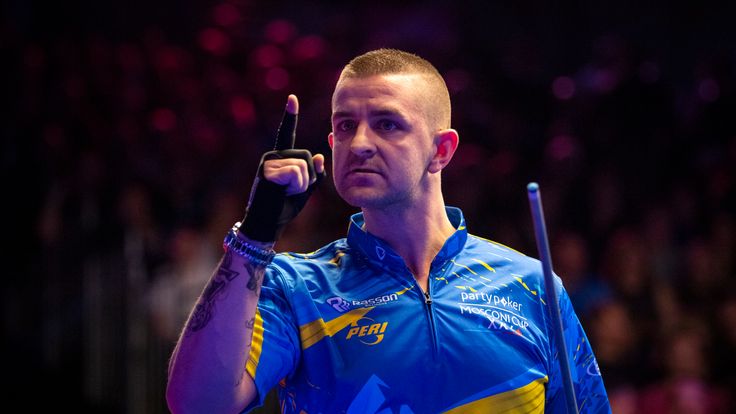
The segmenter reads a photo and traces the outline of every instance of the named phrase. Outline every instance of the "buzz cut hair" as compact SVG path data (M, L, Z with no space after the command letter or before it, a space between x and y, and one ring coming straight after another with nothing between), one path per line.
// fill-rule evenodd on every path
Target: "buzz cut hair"
M429 103L428 114L440 129L450 128L451 122L451 105L449 91L443 78L434 65L417 55L397 49L383 48L370 51L354 58L345 66L337 83L344 78L364 78L378 75L401 74L415 74L427 76L427 88L425 92Z

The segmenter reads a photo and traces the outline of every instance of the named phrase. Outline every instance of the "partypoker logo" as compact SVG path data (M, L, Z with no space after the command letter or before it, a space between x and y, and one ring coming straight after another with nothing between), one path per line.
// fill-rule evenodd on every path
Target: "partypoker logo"
M383 340L384 334L388 324L388 322L379 322L367 317L363 317L358 320L351 323L351 327L347 334L346 339L348 340L353 337L357 337L361 343L368 345L375 345L379 343Z

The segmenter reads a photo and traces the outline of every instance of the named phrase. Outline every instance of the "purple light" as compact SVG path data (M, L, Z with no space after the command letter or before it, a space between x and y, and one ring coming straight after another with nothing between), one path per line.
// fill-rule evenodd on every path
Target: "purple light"
M215 28L208 28L201 31L198 37L198 42L200 46L203 49L217 56L223 56L228 54L230 50L230 40L223 32Z
M571 77L562 76L555 79L552 84L552 89L553 93L557 99L564 100L569 100L574 96L576 88L574 80Z
M152 127L158 131L163 132L169 132L173 130L176 126L177 121L175 113L171 109L167 108L159 108L154 110L151 116L151 123Z
M558 135L552 138L549 143L547 149L548 154L554 161L561 161L572 157L576 151L576 145L572 137L562 134L564 135Z
M156 51L155 58L155 63L158 70L164 72L173 72L177 71L182 67L184 60L184 56L179 49L172 47L165 47Z
M241 126L251 124L255 121L255 111L254 106L251 100L241 96L236 96L231 99L230 104L231 113L236 123Z
M221 26L226 27L233 26L241 21L241 16L239 11L236 7L229 3L222 3L215 7L213 11L213 19L215 23Z
M282 90L288 85L289 81L289 76L286 70L280 67L276 67L271 69L266 73L265 82L268 87L273 90Z
M310 35L299 38L296 42L293 51L295 57L301 60L307 60L317 58L325 54L326 46L324 41L320 36L314 35Z
M296 33L296 28L292 23L286 20L274 20L267 25L265 29L265 35L266 39L272 42L281 44L286 43L294 37Z
M269 44L258 47L253 54L253 58L256 64L261 67L266 68L271 68L280 65L283 61L283 54L280 48L270 44Z

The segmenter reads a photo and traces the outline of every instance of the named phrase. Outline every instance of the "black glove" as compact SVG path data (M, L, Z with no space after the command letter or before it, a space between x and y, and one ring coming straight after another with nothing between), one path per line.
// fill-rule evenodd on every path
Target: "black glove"
M267 152L262 156L251 191L245 215L240 230L248 239L264 242L273 242L278 239L286 226L301 211L315 187L320 183L325 173L316 174L310 151L303 149L294 149L297 115L285 111L281 124L278 131L274 150ZM309 186L305 192L287 196L286 191L287 186L278 184L265 179L263 171L265 161L273 159L285 159L296 158L305 160L307 163L310 181L316 178L315 182Z

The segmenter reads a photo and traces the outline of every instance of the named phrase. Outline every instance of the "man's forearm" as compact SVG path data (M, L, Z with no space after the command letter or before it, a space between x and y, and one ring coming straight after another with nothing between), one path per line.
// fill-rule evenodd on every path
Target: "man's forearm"
M266 266L273 258L273 246L287 224L301 211L315 186L324 175L324 157L320 154L313 156L308 150L294 149L295 131L298 113L298 101L295 95L289 95L273 151L264 154L259 165L243 220L235 225L225 239L226 253L194 308L176 346L170 363L167 399L170 409L175 412L239 412L249 404L257 394L254 382L246 370L246 364L249 356L259 294Z
M263 265L247 259L228 249L197 302L184 328L170 361L167 399L171 412L239 412L256 396L255 385L246 371L246 363L249 355L258 298L265 269ZM252 242L265 249L270 249L273 244Z

